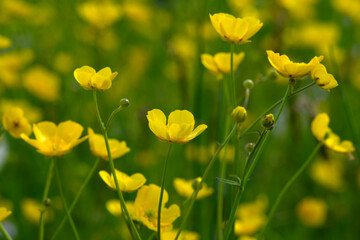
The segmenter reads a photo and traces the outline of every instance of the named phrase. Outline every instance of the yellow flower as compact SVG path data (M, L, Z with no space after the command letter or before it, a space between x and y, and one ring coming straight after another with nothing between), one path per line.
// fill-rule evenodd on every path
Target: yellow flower
M312 69L311 72L311 76L314 81L315 79L316 84L320 87L325 90L328 90L334 88L338 86L338 84L333 75L328 73L324 65L320 63L316 63Z
M201 54L201 61L204 66L211 72L215 74L220 75L220 79L221 78L223 74L229 74L230 72L230 53L219 52L221 53L217 53L213 56L209 54ZM242 52L238 54L234 54L233 65L234 71L236 70L242 61L245 55L244 52Z
M245 108L241 106L237 106L237 107L233 109L232 114L232 118L235 122L240 123L245 121L247 116L247 112Z
M314 57L309 63L297 63L292 61L285 55L281 55L270 50L267 50L267 53L268 59L270 63L278 73L285 77L294 78L299 78L303 77L309 73L311 71L315 64L320 62L323 58L323 56L318 57Z
M192 180L187 180L179 178L175 178L173 183L175 189L178 193L180 195L186 198L190 197L193 193L196 186L193 185L198 184L199 184L201 180L201 178L197 178ZM204 182L198 194L196 199L198 200L209 196L213 193L214 189L212 188L207 187L207 186Z
M36 200L28 198L26 198L22 200L21 205L21 209L24 216L30 223L38 225L40 221L40 210L42 207L42 205ZM44 217L45 221L49 221L53 219L54 215L54 212L52 208L48 208L46 212Z
M332 131L328 126L330 121L329 116L325 113L319 113L312 122L311 125L311 130L316 139L320 141L324 141L325 146L337 152L344 153L350 153L354 151L355 151L355 149L351 141L346 140L342 141L340 140L339 136L332 132ZM324 138L327 137L326 139Z
M147 112L147 118L149 122L149 127L152 132L161 140L172 142L184 143L189 141L201 134L207 127L207 125L203 124L200 125L194 129L195 121L192 113L186 110L178 110L171 112L168 119L168 123L166 123L166 117L162 111L158 109L154 109Z
M121 216L122 212L121 208L120 201L116 199L111 199L106 202L106 207L109 212L115 216ZM130 201L126 201L125 204L131 218L135 220L134 217L134 203Z
M182 231L178 239L181 240L196 240L200 239L200 235L198 233L189 231ZM164 240L174 240L177 234L178 230L174 229L175 230L167 231L163 232L161 238Z
M38 152L46 156L62 156L70 151L74 147L84 141L87 137L80 138L83 128L81 125L75 122L69 120L60 123L57 127L54 122L44 121L37 124L33 124L33 131L36 139L31 139L27 136L25 134L21 134L21 138L29 144L37 148Z
M113 3L109 1L89 1L91 2L86 2L80 5L77 9L78 12L81 17L86 21L91 24L100 29L102 29L111 25L115 22L122 16L122 12L120 9L119 5Z
M77 81L83 88L88 90L90 89L105 90L109 89L112 85L112 80L116 77L118 73L116 72L112 73L111 69L108 67L106 67L97 72L91 67L87 66L83 66L83 67L75 69L74 74L74 76Z
M41 66L34 66L24 74L24 86L29 92L33 94L37 97L43 100L48 101L54 101L58 99L60 94L59 95L60 89L60 80L58 76Z
M24 113L24 115L29 121L30 122L37 122L41 120L42 118L42 112L41 108L32 105L28 102L24 100L10 99L2 99L0 103L0 111L2 114L12 108L17 107L22 109Z
M6 219L12 212L8 210L8 209L4 207L0 207L0 223Z
M142 174L138 173L129 176L125 173L122 172L115 169L116 177L118 181L119 185L121 191L126 192L130 192L135 191L145 184L146 180L146 179ZM115 190L116 190L116 187L114 179L112 173L111 176L108 172L104 171L100 171L99 174L103 181L111 188Z
M17 107L11 107L13 108L9 108L3 115L2 118L2 122L4 129L10 133L14 138L20 138L20 135L23 134L27 136L31 135L31 126L27 118L24 117L24 114L22 109Z
M327 205L325 201L324 200L310 197L306 197L299 202L296 208L296 211L298 216L303 224L311 227L315 227L322 226L326 222L327 210Z
M88 133L90 149L93 154L105 160L108 160L108 155L103 135L99 134L95 134L93 130L90 128L88 128ZM130 151L130 148L128 148L125 141L121 141L121 142L116 139L109 139L109 144L112 158L115 159L120 157L124 155Z
M318 160L313 163L310 169L310 175L313 180L319 184L334 191L341 191L343 188L344 183L343 179L344 167L342 163L341 159L337 159L329 158L331 159L322 160Z
M211 22L213 26L218 33L222 38L223 40L233 42L239 44L250 42L249 38L253 36L263 25L260 20L253 17L237 18L229 14L223 13L218 13L213 15L209 14Z
M140 221L147 227L151 230L157 231L158 221L157 219L158 215L158 207L160 195L161 188L159 186L152 184L146 185L139 189L134 203L134 219ZM180 215L180 209L178 205L174 204L169 207L170 208L165 208L165 205L168 201L168 194L166 190L164 190L162 205L161 222L161 231L171 230L173 226L172 224Z
M11 47L11 40L8 38L1 35L0 36L0 49L6 49Z

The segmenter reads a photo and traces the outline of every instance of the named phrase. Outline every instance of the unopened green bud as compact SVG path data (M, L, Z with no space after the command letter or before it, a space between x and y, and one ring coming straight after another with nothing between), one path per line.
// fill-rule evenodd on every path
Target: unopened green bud
M249 153L251 153L253 150L255 146L255 144L253 143L249 143L245 145L245 150Z
M198 177L194 179L192 183L192 187L194 190L195 192L196 190L199 186L201 182L202 178L201 180L201 177Z
M44 202L43 202L45 206L46 207L50 207L51 205L51 199L49 198L44 199Z
M269 69L266 75L268 80L275 80L278 76L277 72L273 69Z
M253 81L250 79L246 79L248 80L243 81L243 86L247 89L252 89L254 85Z
M129 106L130 105L130 101L126 98L124 98L120 100L120 106L123 108L125 108Z
M247 112L245 108L241 106L239 106L235 108L232 112L232 117L235 122L240 123L245 121L247 116Z
M274 122L274 118L273 114L269 114L267 115L266 115L262 118L261 123L263 127L269 130L271 130L273 128Z

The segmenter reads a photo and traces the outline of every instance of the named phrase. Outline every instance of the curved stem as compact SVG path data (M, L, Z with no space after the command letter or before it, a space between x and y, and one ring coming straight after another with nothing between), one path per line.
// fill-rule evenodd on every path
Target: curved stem
M49 168L46 182L42 200L42 205L40 211L40 222L39 235L39 239L42 240L44 239L44 215L46 211L47 206L45 206L45 201L47 198L50 187L53 174L54 164L54 159L50 159L50 164Z
M130 229L129 229L132 234L134 234L136 239L141 239L141 238L137 230L125 204L125 201L122 194L116 175L114 164L111 153L107 132L102 121L98 106L97 99L96 90L93 90L93 98L96 110L96 113L99 124L104 136L105 143L107 151L112 175L116 186L116 190L119 198L122 211L124 212L126 217L124 217L126 222L130 225Z
M63 190L62 185L58 168L57 163L58 162L55 162L55 173L58 186L60 196L62 203L63 206L66 214L69 220L69 222L74 233L75 237L75 239L79 240L80 239L76 228L68 208L67 205L63 192ZM55 160L54 158L54 161L57 161Z
M282 189L275 202L271 209L266 223L259 234L258 235L257 239L261 239L265 232L270 222L273 217L276 210L280 202L284 195L290 187L295 181L302 173L307 167L315 156L322 145L324 143L320 142L316 146L313 151L307 159L303 164Z
M203 182L204 182L208 175L219 153L228 142L236 131L237 125L238 124L234 124L234 125L228 136L226 138L218 147L215 152L206 169L205 170L199 185L193 193L191 199L190 204L184 216L176 236L175 239L176 240L179 238L180 234L183 229L188 217L189 217L191 211L198 193L200 190Z
M112 121L115 116L122 108L120 105L119 107L118 107L113 111L108 119L106 124L105 127L105 131L107 131Z
M0 222L0 231L5 239L8 240L12 240L12 239L5 229L4 228L2 224Z
M100 160L100 158L97 158L92 168L86 177L84 181L76 195L69 208L69 213L71 213L75 206L77 202L83 191L87 185L89 181L93 175L95 171L96 170ZM51 239L54 240L60 232L62 228L68 219L68 217L69 216L65 215L55 232Z
M158 210L158 216L157 221L158 219L157 226L157 235L159 240L161 239L161 217L162 203L164 188L166 176L167 168L168 161L172 147L172 143L170 143L166 159L164 165L163 173L162 175L161 188L159 201Z

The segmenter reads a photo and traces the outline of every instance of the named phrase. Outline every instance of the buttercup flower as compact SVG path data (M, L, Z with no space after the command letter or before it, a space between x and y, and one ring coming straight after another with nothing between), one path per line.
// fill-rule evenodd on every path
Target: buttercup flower
M324 200L310 197L309 197L302 199L300 203L297 205L296 212L302 223L308 226L315 227L321 226L325 223L326 219L327 211L327 205L325 201Z
M202 178L199 178L191 180L187 180L179 178L175 178L173 183L175 189L179 194L180 195L186 198L190 197L194 191L194 184L198 183L200 183L201 179ZM212 188L207 187L207 186L204 182L196 198L198 200L209 196L213 193L214 189Z
M173 111L169 116L167 124L166 121L166 117L162 111L158 109L154 109L147 112L147 118L149 122L149 127L152 132L161 140L172 142L184 143L189 141L201 134L207 127L207 125L203 124L200 125L194 129L195 121L193 115L189 111L185 110L179 110Z
M6 219L12 212L7 209L4 207L0 207L0 223Z
M219 75L219 79L220 77L221 79L223 74L229 74L231 69L230 68L230 53L229 53L219 52L221 53L217 53L213 56L209 54L202 54L201 57L201 61L204 66L211 72L214 74ZM234 54L233 65L234 71L236 70L242 61L245 55L244 52L242 52L238 54Z
M314 81L315 79L316 84L320 87L325 90L329 90L338 86L338 84L333 75L328 73L324 65L320 63L316 63L312 69L311 72L311 76Z
M24 117L24 114L22 109L17 107L11 107L3 114L2 121L4 128L7 131L15 138L20 138L20 135L23 134L27 136L31 135L31 126L27 118Z
M319 113L312 122L311 125L311 130L316 139L324 142L325 146L337 152L344 153L350 153L354 151L355 151L355 149L352 142L347 140L341 141L339 137L339 136L332 132L332 131L328 126L330 121L329 116L325 113ZM327 137L326 139L324 138Z
M297 63L292 61L285 55L281 55L270 50L265 51L267 52L268 59L270 63L278 73L285 77L292 78L299 78L303 77L309 73L311 71L315 64L320 62L323 60L323 56L318 57L314 57L309 63Z
M87 137L80 138L83 128L81 125L75 122L69 120L60 123L57 127L53 122L48 121L44 121L37 124L33 124L33 131L36 139L31 139L27 136L25 134L21 134L21 138L29 144L35 147L39 153L49 157L52 156L62 156L70 151L74 147L84 141Z
M83 88L88 90L90 89L105 90L109 89L112 85L112 80L116 77L118 73L116 72L112 73L111 69L108 67L106 67L97 72L91 67L87 66L83 66L83 67L75 69L74 74L74 76L77 81Z
M99 157L105 160L108 160L108 155L103 135L99 134L95 134L93 130L90 128L88 128L88 133L90 148L91 151L94 155ZM109 144L112 158L115 159L120 157L124 155L130 151L130 148L128 148L125 141L121 141L121 142L116 139L109 139Z
M252 37L263 25L260 20L253 17L236 18L230 14L222 13L218 13L213 15L209 14L212 25L222 38L223 40L240 44L250 42L248 39Z
M147 227L151 230L157 231L158 219L158 208L160 193L161 188L159 186L152 184L146 185L139 189L134 203L134 220L140 221ZM166 190L164 190L162 205L161 218L161 231L172 230L172 224L180 215L180 209L178 205L174 204L169 207L170 208L165 208L165 205L168 201L168 194Z
M129 176L125 173L122 172L115 169L116 177L118 181L119 185L121 191L126 192L131 192L136 190L145 184L146 180L146 179L142 174L138 173ZM108 172L104 171L100 171L99 174L103 181L111 188L115 190L116 190L116 187L114 179L112 173L111 176Z

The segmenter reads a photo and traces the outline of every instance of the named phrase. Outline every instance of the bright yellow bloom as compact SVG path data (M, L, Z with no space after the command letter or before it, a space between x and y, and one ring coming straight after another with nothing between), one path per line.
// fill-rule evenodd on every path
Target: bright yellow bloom
M31 93L37 97L43 100L48 101L54 101L58 99L60 95L60 80L58 76L41 66L34 66L24 74L24 87Z
M12 212L8 210L8 209L4 207L0 207L0 223L6 219Z
M200 235L198 233L189 231L182 231L178 239L181 240L196 240L200 239ZM165 240L174 240L177 234L178 230L174 229L175 230L167 231L163 232L161 236L162 239Z
M178 193L180 195L186 198L188 198L193 194L195 186L193 185L199 184L201 180L201 178L191 179L193 180L187 180L179 178L175 178L173 183L175 189ZM214 188L209 188L204 182L196 198L197 200L205 198L209 196L214 192Z
M298 216L304 225L306 225L312 227L316 227L324 225L326 221L327 211L327 205L325 201L324 200L310 197L306 197L299 202L296 208L296 211Z
M285 77L294 78L299 78L303 77L309 73L311 71L315 64L321 62L323 58L323 56L318 57L314 57L309 63L297 63L292 61L285 55L281 55L270 50L265 51L267 52L268 59L270 63L278 73Z
M46 156L62 156L70 151L74 147L84 141L87 137L80 138L83 128L81 125L75 122L69 120L60 123L57 127L53 122L48 121L44 121L37 124L33 124L33 131L36 139L31 139L27 136L25 134L21 134L21 138L29 144L37 148L38 152Z
M311 125L311 130L316 139L320 141L324 141L325 146L337 152L344 153L350 153L354 151L355 151L355 149L351 141L346 140L342 141L340 140L339 136L332 132L332 130L328 127L330 121L329 116L325 113L319 113L312 122ZM326 139L324 138L327 137Z
M90 149L93 154L105 160L108 160L108 155L105 143L104 136L100 134L95 134L93 130L90 128L88 128L88 133ZM128 148L125 141L121 141L121 142L116 139L109 139L109 145L111 153L112 158L115 159L120 157L124 155L130 151L130 148Z
M160 195L161 188L159 186L152 184L146 185L139 189L134 203L134 220L140 221L147 227L151 230L157 231L158 221L158 207ZM161 231L171 230L173 226L172 224L180 215L180 209L178 205L174 204L169 207L170 208L165 208L165 205L168 201L168 194L166 190L164 190L162 205L161 222Z
M39 224L40 218L40 210L42 206L39 201L29 198L24 198L21 203L21 207L22 213L27 220L31 223L37 225ZM54 212L52 208L48 208L46 212L45 213L44 218L47 222L53 219L54 215Z
M253 17L237 18L229 14L223 13L218 13L213 15L209 14L212 25L222 38L223 40L240 44L250 42L249 38L251 38L254 34L258 32L263 25L260 20Z
M189 141L201 134L207 127L207 125L203 124L200 125L194 129L195 121L192 113L186 110L177 110L170 113L167 124L166 121L166 117L162 111L158 109L154 109L147 112L147 118L149 122L149 127L152 132L161 140L172 142L184 143Z
M10 133L14 138L20 138L20 135L23 134L27 136L31 135L31 126L27 118L24 117L24 114L22 109L17 107L14 107L10 108L3 114L2 119L2 123L4 127L4 129Z
M74 76L77 81L83 88L88 90L90 89L105 90L109 89L112 85L112 80L116 77L118 73L116 72L112 73L111 69L108 67L106 67L97 72L91 67L87 66L83 66L83 67L75 69L74 74Z
M221 53L217 53L213 56L209 54L201 54L201 61L204 66L211 72L216 75L220 75L219 78L222 78L223 73L224 74L229 74L230 72L230 53L229 53L219 52ZM234 54L233 65L234 72L236 70L242 61L245 55L243 51L238 54Z
M135 191L145 184L146 180L146 179L142 174L138 173L132 174L134 175L129 176L125 173L122 172L115 169L116 177L119 184L120 190L124 192L130 192ZM103 181L111 188L115 190L116 190L116 187L113 175L112 173L111 175L107 172L102 170L102 171L98 172Z
M1 35L0 36L0 49L6 49L11 47L11 40L8 38Z
M333 75L328 73L324 65L320 63L316 63L312 69L311 72L311 76L314 81L315 79L316 84L320 87L325 90L329 90L338 86L338 84Z
M89 1L91 2L86 2L80 5L77 9L78 12L81 17L86 21L91 24L100 29L102 29L111 25L115 22L122 16L122 12L119 5L113 3L109 1Z

